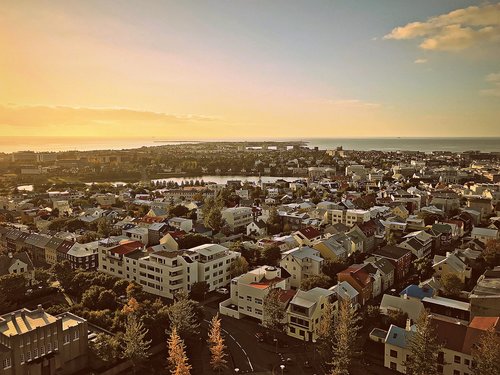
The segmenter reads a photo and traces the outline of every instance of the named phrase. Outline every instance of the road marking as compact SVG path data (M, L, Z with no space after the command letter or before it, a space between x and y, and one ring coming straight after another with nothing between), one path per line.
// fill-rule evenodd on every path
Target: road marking
M245 356L247 360L251 370L253 372L254 370L253 366L247 353L245 350L237 340L235 339L233 335L223 328L221 328L223 332L231 338L237 345L241 350ZM212 323L210 321L206 320L204 320L204 322L208 323Z

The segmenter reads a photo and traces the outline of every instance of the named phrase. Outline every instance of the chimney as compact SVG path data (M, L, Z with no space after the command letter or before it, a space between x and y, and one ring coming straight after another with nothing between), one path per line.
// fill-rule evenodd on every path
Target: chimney
M12 252L8 252L8 257L12 259L13 257L13 253Z
M44 311L43 306L42 308L42 304L38 304L37 306L37 310L39 313L43 313Z
M409 318L407 318L406 323L406 328L405 326L406 331L411 331L411 319Z

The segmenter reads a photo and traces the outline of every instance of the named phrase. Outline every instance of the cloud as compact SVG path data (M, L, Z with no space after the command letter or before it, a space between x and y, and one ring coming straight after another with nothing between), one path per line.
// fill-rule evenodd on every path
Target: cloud
M81 107L59 106L34 106L0 105L0 125L12 126L16 127L23 126L43 127L44 126L104 126L108 125L121 126L136 126L139 131L141 126L154 125L158 126L181 125L214 121L219 119L215 117L190 114L170 114L159 112L137 110L125 108L97 108Z
M413 62L416 64L424 64L428 62L428 60L426 59L421 58L417 59Z
M485 77L485 81L491 84L493 86L492 87L480 91L481 94L485 96L491 96L500 97L500 72L496 73L492 73L488 75Z
M357 99L344 99L342 100L328 100L328 104L329 103L337 107L348 108L358 108L371 109L380 108L381 104L377 103L364 101Z
M390 33L384 36L384 39L396 40L421 39L420 48L427 50L460 51L481 43L497 42L500 41L500 3L495 4L487 4L480 6L473 6L453 11L445 14L430 18L425 22L413 22L403 26L394 28Z

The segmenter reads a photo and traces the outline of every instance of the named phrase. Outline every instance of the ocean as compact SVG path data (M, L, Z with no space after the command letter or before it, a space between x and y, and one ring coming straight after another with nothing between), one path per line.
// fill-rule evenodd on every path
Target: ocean
M347 150L356 150L365 151L370 150L393 151L421 151L425 152L438 151L444 151L461 152L465 151L500 152L500 137L490 137L486 138L321 138L299 139L228 139L219 141L296 141L300 140L308 143L308 147L317 147L321 149L331 149L341 146ZM170 141L158 138L137 139L82 137L27 137L0 137L0 152L10 153L18 151L29 150L40 152L45 151L64 151L79 150L83 151L96 150L114 150L136 148L147 146L156 146L170 144L178 144L188 142L175 140ZM216 141L218 140L205 140L199 139L190 142Z

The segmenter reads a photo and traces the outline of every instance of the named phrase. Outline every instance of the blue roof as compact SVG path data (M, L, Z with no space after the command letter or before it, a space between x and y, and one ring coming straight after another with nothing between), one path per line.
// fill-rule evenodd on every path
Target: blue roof
M421 300L426 297L432 298L434 290L428 286L420 287L418 285L412 284L408 286L405 289L400 292L400 296L406 295L409 297L417 298Z
M394 325L391 325L387 334L385 342L392 345L403 348L407 348L409 344L409 339L413 333L415 326L412 326L412 331L407 331L404 329Z

